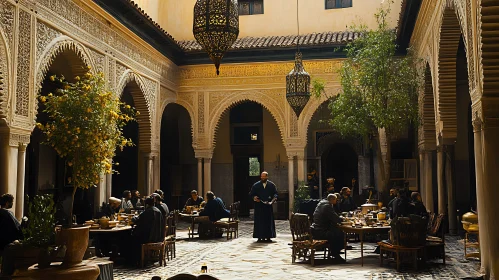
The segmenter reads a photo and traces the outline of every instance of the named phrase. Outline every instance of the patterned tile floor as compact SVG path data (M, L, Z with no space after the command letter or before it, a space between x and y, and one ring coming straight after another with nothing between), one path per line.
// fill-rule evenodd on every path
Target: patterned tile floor
M370 253L374 251L374 243L364 244L364 266L360 266L360 244L353 242L354 249L347 252L347 264L319 264L312 268L309 264L291 263L291 250L288 244L292 239L289 229L289 221L276 221L277 233L276 242L269 244L256 243L252 236L253 222L244 220L240 225L240 237L229 241L224 238L213 240L187 240L187 224L181 223L179 225L176 258L168 262L164 268L156 264L143 269L131 269L120 267L114 268L114 279L148 280L155 276L160 276L164 279L180 273L200 274L200 266L204 263L208 266L210 274L224 280L249 279L326 279L451 279L475 279L480 276L479 271L479 262L464 260L462 242L459 237L450 237L446 238L447 265L442 265L441 261L429 264L418 272L396 272L394 264L379 267L378 255Z

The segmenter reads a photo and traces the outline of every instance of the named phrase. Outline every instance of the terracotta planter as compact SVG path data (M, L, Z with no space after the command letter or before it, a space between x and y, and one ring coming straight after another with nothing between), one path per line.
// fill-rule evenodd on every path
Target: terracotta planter
M76 265L81 263L83 259L85 253L88 246L89 238L89 232L90 226L78 226L80 227L63 228L58 232L57 241L58 245L65 245L66 251L62 264L67 267Z

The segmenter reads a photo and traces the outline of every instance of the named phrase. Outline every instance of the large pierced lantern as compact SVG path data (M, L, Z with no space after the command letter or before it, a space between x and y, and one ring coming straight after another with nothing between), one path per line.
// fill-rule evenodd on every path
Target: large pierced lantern
M310 98L310 87L311 79L309 74L305 70L303 66L302 59L302 54L298 51L295 56L295 64L294 68L286 77L286 98L288 102L298 117L309 100Z
M197 0L194 9L193 32L195 39L204 49L208 54L216 67L217 76L219 73L219 67L222 59L226 51L230 48L237 38L239 33L239 22L238 5L237 0Z

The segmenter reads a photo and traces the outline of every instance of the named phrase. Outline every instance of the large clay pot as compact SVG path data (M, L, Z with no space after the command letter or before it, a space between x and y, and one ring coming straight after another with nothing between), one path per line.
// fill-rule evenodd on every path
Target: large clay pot
M73 266L81 263L83 259L85 253L88 246L89 238L89 232L90 226L80 226L76 227L66 228L61 229L58 233L57 240L58 245L65 245L66 251L62 264L67 267Z

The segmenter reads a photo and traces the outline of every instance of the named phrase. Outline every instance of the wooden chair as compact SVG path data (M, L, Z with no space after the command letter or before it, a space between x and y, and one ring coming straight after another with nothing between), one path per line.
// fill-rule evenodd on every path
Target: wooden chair
M427 260L432 259L442 259L444 266L446 262L445 247L445 235L442 226L445 218L445 214L438 214L438 216L432 212L434 218L431 225L428 226L427 236L426 240L425 249L425 257Z
M399 218L392 223L392 235L393 239L389 242L379 242L378 244L380 248L380 266L383 266L384 255L388 256L388 253L393 253L396 261L397 271L400 271L400 266L403 261L408 260L413 264L415 271L418 267L419 256L420 256L425 244L427 227L427 219L419 216L411 215L411 218L404 218L406 217Z
M238 226L239 220L238 216L239 212L239 208L240 202L236 202L232 204L231 204L229 208L230 212L230 217L214 222L214 226L218 228L222 228L226 230L227 238L228 241L229 239L229 235L231 239L232 239L234 235L236 239L238 236Z
M141 257L141 267L143 268L146 262L151 260L158 261L159 261L160 267L161 265L165 265L167 264L163 261L164 259L164 248L165 250L164 242L158 242L156 243L150 243L142 244Z
M178 211L174 211L174 212L170 214L167 218L167 224L165 232L166 232L164 240L164 247L165 247L164 251L165 253L163 257L163 260L167 259L169 261L171 257L172 259L176 257L176 220L175 215L178 215Z
M292 213L290 221L290 226L293 239L292 248L292 263L295 263L296 258L302 258L306 261L308 258L310 261L312 266L315 266L315 252L320 250L324 250L324 259L328 258L327 257L328 249L329 244L327 240L314 240L311 233L309 220L307 214Z

